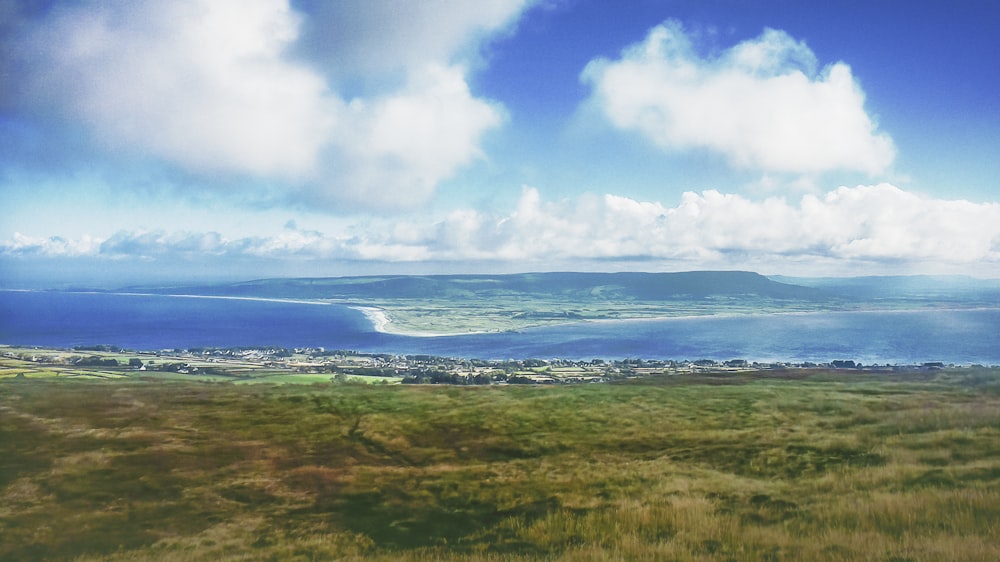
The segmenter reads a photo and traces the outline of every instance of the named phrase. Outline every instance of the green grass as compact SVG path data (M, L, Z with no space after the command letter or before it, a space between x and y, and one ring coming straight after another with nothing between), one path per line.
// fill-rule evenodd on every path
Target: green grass
M832 308L829 303L748 298L740 301L699 299L695 300L645 301L639 300L599 300L582 304L578 298L517 294L507 296L465 297L458 300L446 297L430 298L365 299L353 298L348 302L382 308L391 318L390 330L399 332L438 333L490 332L518 330L536 326L593 320L655 318L711 315L723 312L730 314L744 314L770 312L802 312L822 310Z
M889 375L773 373L656 377L612 385L465 388L352 385L248 385L158 381L75 381L69 378L0 380L0 559L97 561L376 560L914 560L998 560L1000 549L1000 372L965 368L954 372Z

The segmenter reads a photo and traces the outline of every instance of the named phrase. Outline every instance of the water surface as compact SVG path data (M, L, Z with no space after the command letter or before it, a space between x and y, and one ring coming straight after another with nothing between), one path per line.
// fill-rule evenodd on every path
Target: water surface
M293 347L318 347L398 354L426 354L493 359L516 358L616 359L621 358L679 359L745 359L759 361L827 362L836 359L849 359L869 364L908 364L932 361L960 364L1000 364L1000 308L867 312L827 312L585 322L511 332L425 338L378 333L362 313L343 305L257 300L93 293L0 291L0 343L57 347L106 344L141 350L204 347L270 346Z

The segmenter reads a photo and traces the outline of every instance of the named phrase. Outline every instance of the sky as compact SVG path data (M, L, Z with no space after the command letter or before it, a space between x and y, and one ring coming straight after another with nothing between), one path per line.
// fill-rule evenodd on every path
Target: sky
M665 0L369 0L365 1L265 0L88 1L15 0L0 2L0 286L111 286L148 282L222 281L265 277L544 271L629 271L746 270L796 276L947 274L1000 278L1000 33L1000 7L988 0L927 1Z

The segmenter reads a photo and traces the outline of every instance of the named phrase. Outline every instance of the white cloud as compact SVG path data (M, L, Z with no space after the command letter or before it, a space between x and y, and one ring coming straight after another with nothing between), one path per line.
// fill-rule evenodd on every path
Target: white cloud
M177 256L217 256L226 254L226 241L216 232L199 233L183 232L168 233L164 231L119 231L102 242L96 249L101 256L112 258L129 258L152 259L159 257L166 258Z
M483 156L479 144L481 136L487 131L500 125L503 118L502 110L498 105L471 96L461 68L429 65L414 75L404 89L391 95L369 101L355 100L350 104L345 125L354 134L337 138L339 159L333 160L338 168L327 174L328 181L335 183L346 179L353 187L351 199L391 207L407 206L427 198L439 182L449 177L460 167Z
M106 240L33 239L19 234L11 241L0 243L0 256L82 256L163 258L207 255L223 257L404 262L441 261L462 264L477 260L520 264L525 269L546 269L559 262L592 266L599 261L642 261L646 267L695 268L765 269L769 272L812 274L849 271L856 267L869 272L890 266L912 272L970 271L1000 277L1000 204L936 199L911 194L887 183L868 186L842 187L821 196L805 195L796 204L777 197L756 201L712 190L700 193L686 192L675 207L613 195L585 195L575 199L544 201L537 189L525 187L516 209L498 216L469 209L454 210L442 220L367 221L331 234L290 228L272 237L228 239L216 233L119 232Z
M509 28L534 0L499 0L470 2L466 0L427 0L415 2L400 2L396 0L366 0L362 3L318 1L308 3L315 16L305 29L303 41L311 58L321 61L333 74L388 74L422 67L429 61L445 64L470 61L455 58L476 58L476 50L482 41L497 32Z
M878 132L875 122L864 110L864 95L846 63L837 62L816 73L816 57L809 48L781 31L767 29L760 37L738 44L715 58L700 58L679 23L669 21L652 29L644 42L626 48L619 60L595 59L588 64L580 78L593 87L591 101L616 128L638 132L665 150L704 148L722 153L737 167L775 172L814 173L835 170L850 170L876 174L883 171L894 161L895 149L889 136Z
M99 252L101 240L88 235L76 240L68 239L60 236L44 237L33 237L25 235L19 232L15 232L12 239L0 244L0 255L38 256L55 257L73 257L91 255Z
M467 74L477 46L515 21L527 1L397 3L393 2L317 3L314 13L298 12L285 0L101 1L57 4L42 17L25 20L24 32L12 44L19 74L14 91L25 114L54 112L70 126L82 126L112 154L122 152L161 160L208 181L196 182L201 189L215 176L258 180L277 189L286 184L288 199L332 206L406 206L425 200L440 182L482 156L480 145L483 135L503 123L503 110L497 103L478 98L469 90ZM352 93L340 81L342 73L364 77L390 72L395 79Z
M71 119L86 123L104 143L118 150L139 150L199 172L232 172L301 178L313 173L318 153L337 121L338 100L328 94L323 77L311 69L287 59L285 52L298 36L298 17L281 0L189 0L172 2L87 3L59 6L22 46L34 69L25 86L27 95L56 107Z

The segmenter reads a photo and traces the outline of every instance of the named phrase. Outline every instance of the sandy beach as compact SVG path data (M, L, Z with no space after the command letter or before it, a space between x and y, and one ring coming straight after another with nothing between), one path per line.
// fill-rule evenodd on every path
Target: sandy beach
M384 310L375 307L361 306L350 306L348 307L360 311L372 324L374 331L381 333L391 333L388 329L391 320Z
M488 333L479 331L461 332L435 332L404 329L399 329L398 325L394 325L391 318L387 312L380 308L368 306L348 305L347 306L362 313L371 323L375 331L381 333L411 337L428 338Z

